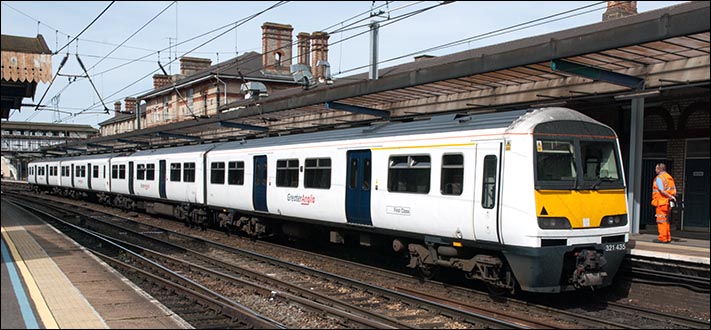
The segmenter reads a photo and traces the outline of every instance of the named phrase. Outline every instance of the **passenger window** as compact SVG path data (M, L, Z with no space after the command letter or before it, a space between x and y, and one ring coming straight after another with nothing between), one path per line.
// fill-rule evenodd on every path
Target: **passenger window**
M482 202L482 206L485 208L490 209L494 208L495 203L496 191L496 174L498 165L497 156L493 155L487 155L484 159L483 169Z
M331 158L320 158L318 159L305 159L305 165L304 186L307 188L314 188L329 189L331 184Z
M155 178L155 164L146 164L146 180L151 180L152 182Z
M362 190L370 190L371 174L371 160L369 159L364 159L364 175L362 185Z
M92 172L92 177L95 178L99 178L99 166L97 165L93 165Z
M146 169L146 165L144 164L137 164L136 180L143 180L145 179Z
M351 167L350 174L349 188L354 189L356 188L357 184L358 163L357 159L352 159L350 169Z
M401 192L425 194L429 193L430 187L430 178L431 164L429 155L410 155L408 156L392 156L389 161L388 184L388 191L393 192Z
M442 159L441 184L440 188L442 195L462 195L463 179L463 172L464 168L463 161L463 155L459 154L457 155L444 155Z
M244 185L244 161L234 161L228 163L228 184L233 185Z
M118 165L112 165L112 169L111 176L112 179L117 179L118 177Z
M181 180L181 163L171 163L170 166L170 181L175 182L180 182Z
M194 161L189 163L183 163L183 181L186 182L195 182L195 165Z
M225 172L225 163L223 162L214 162L212 163L211 164L211 177L210 182L213 184L224 184Z
M277 160L277 169L276 186L281 187L298 187L299 161L298 159L291 159L287 160Z
M125 179L126 177L126 166L125 164L123 165L119 165L119 179Z

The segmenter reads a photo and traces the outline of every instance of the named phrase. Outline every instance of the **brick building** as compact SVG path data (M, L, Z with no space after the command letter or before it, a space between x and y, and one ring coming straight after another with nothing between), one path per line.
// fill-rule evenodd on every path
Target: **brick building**
M206 118L218 114L220 106L238 100L253 97L243 86L247 83L256 84L264 88L260 96L264 96L278 90L296 87L289 66L294 62L306 65L317 75L319 69L323 72L323 67L310 66L309 54L315 62L328 59L328 34L323 32L299 33L297 44L292 41L293 26L267 22L262 25L262 53L248 52L213 66L210 59L187 57L180 58L180 74L171 75L157 74L153 76L153 90L134 99L126 98L122 111L120 102L115 103L115 117L100 123L102 136L124 133L139 128L135 113L135 102L141 102L140 128L148 128L198 118ZM293 44L297 45L298 56L293 54Z

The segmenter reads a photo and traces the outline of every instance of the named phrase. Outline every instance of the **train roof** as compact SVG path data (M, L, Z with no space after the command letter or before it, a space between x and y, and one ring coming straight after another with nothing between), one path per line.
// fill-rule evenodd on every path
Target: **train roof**
M216 147L213 151L259 147L263 147L321 142L375 138L408 135L441 133L471 130L494 129L505 129L530 110L517 110L504 112L469 115L463 114L451 114L434 116L427 120L408 122L392 122L375 124L371 126L302 134L241 141L227 142Z
M119 153L88 155L47 160L41 162L110 158L125 156L152 156L181 153L201 153L213 151L301 144L320 142L352 140L406 135L427 134L493 129L500 129L501 133L560 134L582 135L615 138L616 134L611 128L577 111L567 108L553 107L549 108L531 109L470 115L464 114L451 114L434 116L427 120L407 122L391 122L374 124L368 127L363 127L256 139L208 144L203 144L166 148L141 150L131 153Z
M29 163L32 163L48 162L69 161L91 160L93 159L104 159L116 157L122 155L122 153L107 153L105 154L98 154L84 155L67 157L45 158L47 159L36 160Z
M524 115L508 127L507 133L559 134L582 136L580 135L588 136L610 138L617 138L616 134L613 129L582 113L567 108L557 107L545 108L537 109Z
M428 134L489 129L502 129L501 133L521 133L544 134L548 133L582 135L609 137L616 137L615 132L607 126L577 111L568 108L556 107L532 109L470 115L464 114L451 114L434 116L427 120L408 122L393 122L377 124L363 128L353 128L338 130L242 141L226 142L215 147L214 151L257 147L263 147L333 141L337 141L421 134Z
M224 143L225 142L220 143L204 144L200 144L167 148L150 149L142 150L136 152L130 155L131 157L142 156L149 156L169 154L184 153L199 153L206 152Z

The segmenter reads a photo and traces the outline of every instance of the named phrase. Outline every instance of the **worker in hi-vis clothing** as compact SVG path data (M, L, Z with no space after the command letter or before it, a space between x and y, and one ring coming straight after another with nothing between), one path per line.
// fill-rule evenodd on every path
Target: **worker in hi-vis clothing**
M669 217L669 212L676 202L676 189L674 180L672 176L666 172L666 165L663 163L658 163L655 168L657 175L653 183L652 205L656 207L655 215L658 231L658 239L655 239L654 242L663 243L670 243L671 241Z

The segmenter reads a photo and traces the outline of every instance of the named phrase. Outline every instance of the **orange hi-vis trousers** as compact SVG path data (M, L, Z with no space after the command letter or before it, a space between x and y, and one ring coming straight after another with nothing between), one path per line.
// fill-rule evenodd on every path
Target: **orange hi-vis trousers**
M670 242L671 240L670 229L670 225L668 217L670 209L668 204L664 205L656 206L656 212L655 216L658 229L658 240L661 242Z

